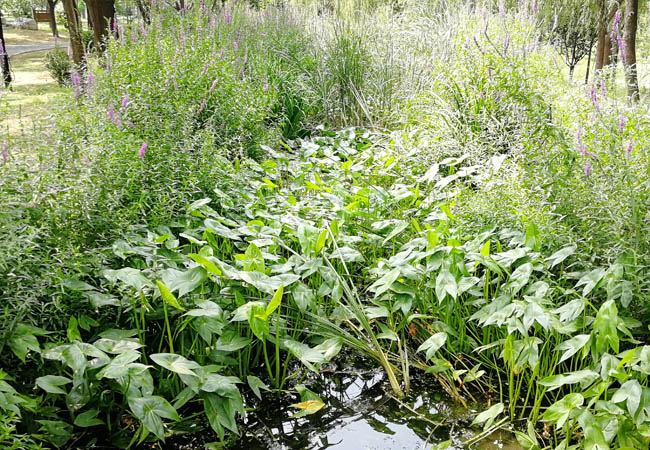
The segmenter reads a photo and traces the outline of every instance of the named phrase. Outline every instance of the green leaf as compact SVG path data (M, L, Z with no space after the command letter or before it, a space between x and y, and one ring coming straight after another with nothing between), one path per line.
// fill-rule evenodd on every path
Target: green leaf
M574 384L579 383L584 387L588 385L599 377L599 374L591 370L579 370L581 371L569 372L571 373L550 376L543 379L538 383L549 388L549 390L553 390L568 384Z
M228 330L221 335L217 341L216 346L216 350L226 352L231 352L239 350L246 347L250 344L251 340L250 338L243 337L239 335L236 331L232 330Z
M514 431L518 443L522 446L523 450L540 450L539 443L536 436L535 429L534 425L530 422L528 422L527 427L528 434L525 434L519 431Z
M67 337L69 342L82 341L81 335L78 327L78 323L77 319L73 316L71 316L68 323L67 332Z
M503 403L498 403L487 409L489 410L484 411L477 416L472 423L472 425L480 424L484 424L484 430L487 430L492 424L497 417L503 412L504 408Z
M110 363L97 374L98 379L104 378L115 379L123 377L128 375L128 370L131 364L132 363L140 358L139 352L129 350L119 355L110 361Z
M312 305L315 299L314 295L313 290L303 283L297 283L294 287L292 291L293 298L300 311L305 311L309 309Z
M138 269L128 267L117 270L105 270L103 273L108 280L114 283L119 281L133 288L137 291L141 291L145 287L152 287L153 285L150 280L145 277Z
M313 364L321 364L325 362L325 359L323 353L300 342L288 339L283 340L283 345L288 349L290 353L298 359L307 367L313 371L317 371Z
M329 257L333 259L340 259L346 263L353 262L362 262L365 260L360 252L348 246L337 248L330 253Z
M142 397L128 397L129 406L134 416L140 420L145 427L159 439L164 441L164 430L161 418L165 418L177 421L181 419L172 405L163 398L158 396L146 396Z
M457 299L458 287L457 282L455 277L449 270L449 269L443 266L442 270L439 273L436 278L436 285L435 290L439 303L443 301L448 293L452 298Z
M268 305L265 312L265 317L267 320L280 305L282 300L284 287L281 285L278 289L273 296L271 301Z
M41 420L36 421L41 425L40 430L45 433L45 439L57 447L63 447L68 441L72 435L73 427L69 424L63 421Z
M611 399L612 402L617 403L624 401L626 401L626 407L631 416L634 416L639 407L642 393L642 389L641 386L637 380L628 380L615 392Z
M215 220L211 219L206 219L204 222L206 229L215 234L228 240L233 240L237 241L240 240L240 234L237 232L226 227L219 222Z
M525 263L518 267L511 275L506 286L506 288L511 290L513 295L523 288L528 282L532 273L533 269L532 263Z
M92 409L94 410L89 410L82 413L77 416L74 421L74 425L81 427L90 427L98 425L104 425L104 422L96 417L100 411Z
M165 284L157 279L156 283L159 289L162 298L164 302L177 309L182 311L186 310L181 306L176 298Z
M603 278L606 273L606 269L601 268L590 271L586 274L577 282L576 287L584 286L582 294L583 296L587 296L597 285Z
M613 300L609 300L602 304L596 316L593 326L596 333L596 348L599 353L606 352L608 345L617 354L619 351L619 340L617 328L619 320L617 307Z
M63 280L62 285L67 288L76 291L94 291L95 289L94 287L88 284L77 279L72 278L68 278Z
M417 352L426 351L426 359L428 360L432 358L436 351L438 351L445 343L447 339L447 333L443 332L438 332L430 337L423 343L421 344L417 350Z
M546 258L546 260L549 264L549 268L552 268L563 262L567 258L575 253L577 248L575 245L571 245L560 250L552 254L550 257Z
M269 387L265 384L262 380L255 376L250 375L246 377L249 386L255 395L261 400L262 398L261 394L260 389L263 389L267 391L270 391Z
M179 298L199 287L207 278L206 270L202 267L195 267L185 271L181 271L169 268L162 272L162 279L164 283L169 289L172 292L178 291L178 296Z
M202 266L210 273L214 275L221 276L222 272L217 266L214 262L211 261L207 258L199 254L191 253L190 252L189 257Z
M560 363L568 359L579 351L586 346L590 339L592 335L578 335L570 339L559 344L555 349L555 351L564 351L564 352L559 362Z
M185 375L196 376L193 370L201 367L198 363L191 361L180 355L167 353L150 354L150 358L157 364L166 369L176 373Z
M49 393L54 394L66 394L66 391L65 391L59 387L67 384L73 382L69 378L61 376L47 375L48 376L43 376L36 379L36 385L44 390Z
M391 286L399 277L401 272L399 267L393 269L387 273L382 277L370 286L369 289L371 292L375 292L375 297L377 297L389 290Z
M405 221L400 221L397 225L385 239L383 240L382 245L383 246L388 242L405 230L409 226L409 222Z
M573 393L567 395L547 408L542 417L542 421L547 421L555 423L557 429L561 429L567 421L572 410L584 404L584 397L578 393Z

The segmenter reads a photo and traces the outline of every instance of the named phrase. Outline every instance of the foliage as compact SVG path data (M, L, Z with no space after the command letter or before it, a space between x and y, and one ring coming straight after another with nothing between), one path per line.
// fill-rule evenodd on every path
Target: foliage
M0 417L10 445L32 445L28 436L62 447L75 435L101 446L100 435L120 447L163 441L187 427L209 426L223 445L240 432L247 412L260 399L289 392L298 419L328 406L300 381L316 374L345 348L382 367L395 397L409 390L412 370L425 372L462 405L484 398L491 404L473 420L484 429L477 440L508 424L528 423L515 433L525 448L648 448L650 396L647 385L650 351L647 345L648 177L646 108L621 106L605 81L584 91L570 87L538 32L531 3L484 9L434 1L432 12L424 5L356 12L346 19L334 11L311 16L290 7L208 11L199 4L182 12L154 6L152 25L124 27L110 39L104 60L91 62L83 84L58 123L57 141L33 166L5 157L2 192L9 199L0 218L3 233L0 286L8 300L0 320L2 365L23 383L24 393L0 379L5 415ZM22 430L10 431L21 413L29 417Z
M71 78L71 74L73 70L73 65L65 50L60 48L56 48L47 53L45 59L45 66L54 80L60 85L65 85L70 83Z

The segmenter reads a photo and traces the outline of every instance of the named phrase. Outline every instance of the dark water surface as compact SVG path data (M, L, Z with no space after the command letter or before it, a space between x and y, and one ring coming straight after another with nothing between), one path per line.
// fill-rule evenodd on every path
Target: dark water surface
M286 397L273 402L265 401L249 413L240 438L227 447L228 450L307 450L325 449L346 450L392 450L455 449L468 448L463 443L480 432L480 428L471 427L471 422L480 409L467 409L454 403L440 388L433 377L424 375L412 380L411 394L401 401L392 398L382 370L353 371L347 370L324 375L311 375L302 383L321 396L327 406L315 414L301 418L291 418L298 410L287 405L300 401L295 397ZM470 448L483 449L521 449L511 433L500 431L475 444ZM186 444L168 448L189 449L201 449L209 436L193 435Z

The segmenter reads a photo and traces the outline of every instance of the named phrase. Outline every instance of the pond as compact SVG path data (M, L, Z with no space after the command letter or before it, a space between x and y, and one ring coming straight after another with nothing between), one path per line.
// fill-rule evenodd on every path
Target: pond
M345 370L321 374L311 374L302 381L309 389L319 394L327 406L314 414L299 418L293 418L297 411L289 405L297 402L297 396L286 395L271 402L267 400L260 402L254 410L249 412L245 424L241 426L242 436L225 448L229 450L309 450L324 449L347 450L392 450L449 449L473 448L482 450L499 449L522 450L513 434L505 431L493 434L470 446L464 444L482 431L479 427L472 427L471 423L476 414L484 409L485 404L472 408L465 408L455 403L443 392L432 376L421 375L413 378L410 394L404 400L397 400L390 395L390 388L382 370ZM181 450L199 449L216 437L209 431L174 437L164 448L175 448Z

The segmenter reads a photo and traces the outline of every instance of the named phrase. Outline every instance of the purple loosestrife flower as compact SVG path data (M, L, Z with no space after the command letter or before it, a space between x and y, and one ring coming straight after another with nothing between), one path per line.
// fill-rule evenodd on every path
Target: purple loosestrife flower
M118 31L118 27L117 20L114 19L112 23L112 29L113 33L117 33Z
M626 156L628 156L629 157L633 149L634 145L633 141L629 141L628 145L626 149Z
M598 103L597 94L595 87L592 85L590 91L590 98L592 103L596 108Z
M244 55L243 64L246 65L248 61L248 56L246 55Z
M234 41L233 46L235 51L238 51L239 46L238 41Z
M1 155L3 160L5 163L8 162L9 157L6 151L2 151Z
M626 124L627 123L627 119L625 116L621 115L620 117L619 115L619 132L623 132Z
M142 161L144 159L146 150L148 146L149 145L145 142L143 142L140 148L139 153L139 157Z
M268 53L266 49L265 50L264 48L263 53L265 57L268 56Z
M205 100L204 98L196 114L199 115L203 110L207 104L206 98Z
M600 87L602 96L605 97L607 96L607 88L604 78L602 81L601 79L601 83Z
M224 13L224 20L226 24L230 25L232 22L232 16L229 9L226 9Z
M585 167L585 175L590 178L592 167L591 163L587 163Z
M121 102L121 106L122 108L126 108L129 104L129 97L127 93L123 98Z
M210 89L210 91L214 90L218 82L218 81L216 78L212 83Z
M89 90L91 88L94 81L94 74L91 72L89 72L87 79L87 86Z
M621 56L623 62L626 63L627 59L626 51L626 47L625 43L620 35L618 36L617 37L617 43L619 51L619 53Z
M141 29L141 33L144 39L145 37L146 39L147 33L146 28L143 26L145 25L141 26L140 31Z
M81 94L81 79L79 73L75 70L71 75L71 80L74 88L74 92L75 98L78 98Z
M130 128L134 126L133 122L129 121L128 121L124 123L126 124L125 125Z
M111 105L108 112L109 118L114 125L119 128L121 128L122 124L120 118L117 116L114 105Z

